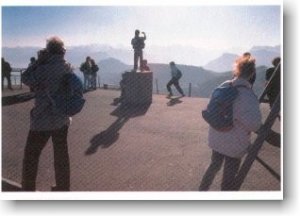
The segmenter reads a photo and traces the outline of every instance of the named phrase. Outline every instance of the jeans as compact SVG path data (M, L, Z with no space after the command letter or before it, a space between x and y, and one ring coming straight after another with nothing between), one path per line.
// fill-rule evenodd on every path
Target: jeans
M56 130L46 131L34 131L30 130L28 136L24 154L22 176L22 187L24 191L35 191L36 185L36 180L38 168L39 159L42 151L46 145L49 138L52 137L53 146L54 154L54 162L55 174L56 186L57 190L66 191L70 191L70 169L68 149L67 142L68 126L64 126L61 128Z
M172 95L173 94L172 92L171 85L174 85L178 92L182 95L184 95L183 91L180 86L179 83L179 79L173 77L167 84L167 88L168 92Z
M91 75L89 74L84 74L84 90L88 90L91 86L91 81L92 83L91 79Z
M213 150L211 158L211 162L202 179L201 184L199 188L200 191L205 191L209 190L209 188L217 173L221 168L224 160L225 160L223 175L221 186L221 190L224 191L231 191L235 190L235 179L237 172L238 172L241 161L241 159L237 158L233 158L219 153Z

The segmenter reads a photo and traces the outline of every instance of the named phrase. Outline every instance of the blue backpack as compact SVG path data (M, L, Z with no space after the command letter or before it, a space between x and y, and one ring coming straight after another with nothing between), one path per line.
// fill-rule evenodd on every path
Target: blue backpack
M64 75L64 76L59 89L54 96L51 97L53 102L54 102L55 110L60 113L67 116L73 116L80 112L82 109L85 103L85 99L83 97L83 85L80 79L73 73L68 73Z
M202 111L202 115L204 119L210 126L219 131L228 131L232 129L233 125L233 105L234 101L238 95L238 89L236 88L243 87L247 87L242 85L234 86L233 86L231 82L229 86L220 86L216 88L213 92L210 100L208 104L207 109Z

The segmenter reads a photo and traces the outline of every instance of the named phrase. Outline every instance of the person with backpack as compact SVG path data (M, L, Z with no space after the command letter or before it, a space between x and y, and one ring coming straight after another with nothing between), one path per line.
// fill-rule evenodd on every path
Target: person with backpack
M22 75L22 82L35 90L35 101L34 106L30 113L30 129L28 135L24 153L22 175L22 189L25 191L35 191L36 187L36 180L38 168L39 158L50 137L52 137L53 148L54 152L54 162L56 186L52 187L52 191L70 191L70 166L67 139L69 126L71 121L70 117L62 111L56 109L53 103L55 96L63 96L64 92L59 91L65 76L70 75L74 75L71 66L65 61L64 57L66 50L65 50L63 41L58 37L52 37L47 40L46 48L38 52L38 60L26 70Z
M7 79L7 83L8 85L7 84L8 89L13 90L11 82L11 75L12 69L9 63L5 61L5 60L2 56L2 91L4 88L4 81L5 77Z
M92 60L90 56L87 56L86 59L86 61L82 63L80 67L80 71L83 73L84 79L84 90L89 90L90 86L91 88L91 84L92 78L91 80L92 72L92 62L91 62Z
M224 164L223 176L221 186L221 191L231 191L235 190L235 178L240 167L241 159L246 153L251 144L250 141L251 132L257 131L261 124L261 113L259 107L259 102L251 87L251 83L249 81L255 72L255 59L242 56L236 60L234 72L234 78L225 82L215 89L206 110L202 112L203 118L209 123L208 142L209 147L212 149L211 162L202 179L199 189L201 191L207 191L209 188L215 176Z
M134 50L134 67L133 71L135 71L136 72L138 68L138 59L140 63L140 67L142 67L143 57L143 50L145 46L146 35L144 31L143 33L142 31L143 37L140 37L140 32L139 30L135 30L135 37L131 39L131 44Z
M171 79L167 84L167 89L169 93L167 97L167 98L171 98L173 95L171 87L171 85L174 85L177 90L181 95L183 98L185 95L182 89L179 84L179 80L182 76L182 72L176 67L175 62L174 63L173 61L169 63L171 70Z

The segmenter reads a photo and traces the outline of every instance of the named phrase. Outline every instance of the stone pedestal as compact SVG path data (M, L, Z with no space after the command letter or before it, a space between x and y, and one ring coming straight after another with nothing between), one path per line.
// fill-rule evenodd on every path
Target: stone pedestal
M149 71L150 72L126 72L122 74L121 88L122 92L122 104L133 105L148 105L152 103L153 78L153 73Z

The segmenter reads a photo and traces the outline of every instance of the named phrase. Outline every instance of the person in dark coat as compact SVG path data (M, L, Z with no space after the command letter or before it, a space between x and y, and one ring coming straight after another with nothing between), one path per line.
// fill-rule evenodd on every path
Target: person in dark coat
M278 73L275 74L271 83L269 84L271 85L268 90L267 93L269 100L270 107L272 107L275 101L277 96L280 92L281 84L280 85L281 80L280 73L280 67ZM267 69L266 72L265 81L266 79L266 85L270 82L273 75L277 66L279 65L281 60L280 57L277 57L273 59L272 62L273 67Z
M173 61L168 64L170 64L171 72L171 79L167 84L167 86L166 86L169 93L167 97L169 98L173 96L173 93L171 87L173 84L177 90L181 95L183 98L185 95L182 89L179 84L179 81L182 76L182 75L181 71L177 68L174 62Z
M8 85L7 84L8 89L13 90L11 82L11 75L12 69L9 63L5 61L5 60L2 56L2 89L4 89L4 81L5 77L7 79L7 83Z
M24 152L22 175L22 189L25 191L35 191L36 187L36 180L38 168L39 158L50 137L52 138L54 154L54 162L56 186L52 187L53 191L70 191L70 166L67 139L71 118L53 109L51 96L59 94L58 88L59 89L65 75L73 72L70 64L64 60L65 50L63 41L57 37L51 37L47 42L46 48L38 52L38 58L36 63L28 68L22 75L22 82L35 90L35 101L34 106L30 113L30 128Z
M137 30L135 32L135 37L131 39L131 44L134 50L134 69L132 69L136 72L138 68L138 60L140 60L140 67L142 66L143 58L143 50L145 46L146 35L144 31L143 33L142 31L143 37L140 37L140 32L141 31Z
M86 59L86 61L82 63L80 67L80 71L83 73L84 79L84 88L85 90L89 90L90 87L91 89L91 84L92 78L91 80L92 72L92 65L91 60L92 60L90 56L87 56Z
M91 62L91 85L93 90L96 90L97 86L96 87L97 83L97 73L99 70L99 68L97 64L96 64L94 59L92 59Z

